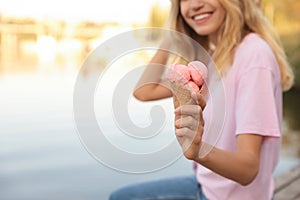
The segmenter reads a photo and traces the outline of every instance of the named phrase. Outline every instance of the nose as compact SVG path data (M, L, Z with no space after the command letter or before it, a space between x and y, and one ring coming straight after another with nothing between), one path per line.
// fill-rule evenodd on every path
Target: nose
M204 2L203 4L203 0L190 0L190 8L194 10L196 10L203 6Z

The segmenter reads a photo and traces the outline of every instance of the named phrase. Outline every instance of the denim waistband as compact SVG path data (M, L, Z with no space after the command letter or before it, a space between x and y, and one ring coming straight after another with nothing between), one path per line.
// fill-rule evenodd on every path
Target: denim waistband
M197 197L198 195L198 200L207 200L207 199L204 193L203 193L201 184L198 183L198 193Z

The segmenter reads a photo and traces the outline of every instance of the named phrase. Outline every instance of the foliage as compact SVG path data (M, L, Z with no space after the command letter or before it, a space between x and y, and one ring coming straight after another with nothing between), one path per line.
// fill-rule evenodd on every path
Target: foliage
M272 22L279 33L289 61L295 73L295 87L300 89L300 36L299 38L300 32L300 12L299 14L300 6L300 0L287 0L283 1L273 0L264 0L262 3L262 8L264 12L271 22Z

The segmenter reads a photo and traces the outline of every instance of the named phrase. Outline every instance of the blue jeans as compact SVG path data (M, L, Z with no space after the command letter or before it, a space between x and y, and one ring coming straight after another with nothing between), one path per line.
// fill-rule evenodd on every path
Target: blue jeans
M109 200L207 200L203 193L199 184L198 184L195 176L181 176L183 177L178 177L165 179L137 184L132 185L121 188L117 190L111 194Z

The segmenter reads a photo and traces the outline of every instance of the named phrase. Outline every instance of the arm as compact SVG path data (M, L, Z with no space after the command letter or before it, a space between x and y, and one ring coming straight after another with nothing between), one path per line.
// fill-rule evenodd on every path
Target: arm
M259 171L260 151L261 146L262 142L262 136L251 134L243 134L237 136L237 148L235 152L230 152L215 148L204 158L195 158L195 161L199 163L220 175L244 185L250 184L254 179Z
M237 182L242 185L246 185L252 182L256 176L259 170L260 152L263 137L258 135L250 134L242 134L237 136L237 144L235 152L230 152L213 147L211 151L204 157L199 157L200 146L203 145L202 138L204 123L202 116L202 109L204 106L200 104L202 106L194 105L183 105L175 110L175 130L176 136L184 152L185 157L191 160L193 160L220 175ZM201 95L196 94L199 102L203 101ZM193 95L194 99L195 95Z
M139 81L133 94L136 98L142 101L145 101L156 100L164 98L171 97L172 95L171 91L167 88L166 81L162 81L161 77L163 75L168 58L169 55L167 51L160 49L159 49L154 56L143 73Z

